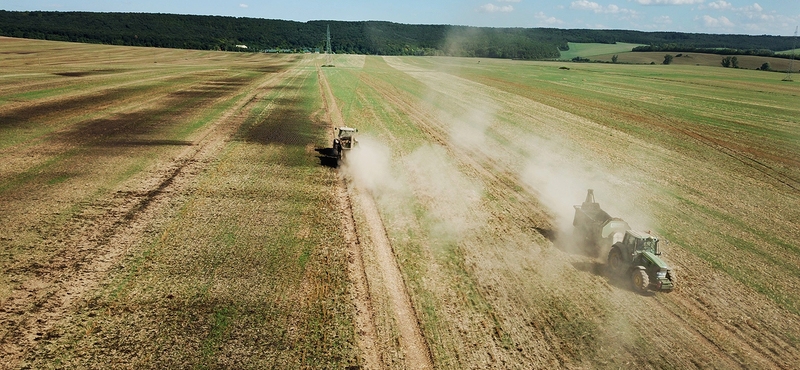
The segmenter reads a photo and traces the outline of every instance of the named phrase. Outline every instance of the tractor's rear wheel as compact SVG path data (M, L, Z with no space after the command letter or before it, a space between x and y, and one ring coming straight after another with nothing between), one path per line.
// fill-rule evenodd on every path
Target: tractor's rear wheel
M622 269L624 263L622 257L622 253L619 247L614 246L609 253L608 258L608 263L610 268L613 273L619 273Z
M635 290L644 291L648 289L649 283L649 278L645 270L638 269L633 271L632 275L632 279L633 285Z

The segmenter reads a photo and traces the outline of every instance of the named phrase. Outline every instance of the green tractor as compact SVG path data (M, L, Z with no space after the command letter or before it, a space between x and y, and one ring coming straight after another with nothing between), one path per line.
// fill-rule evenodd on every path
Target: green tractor
M632 230L627 230L622 241L614 244L608 255L608 264L612 273L629 275L635 289L639 291L645 291L652 288L657 291L670 292L675 288L676 281L675 274L660 257L661 253L658 246L659 239L648 232Z
M333 144L333 151L335 156L340 159L344 157L346 152L354 148L359 141L355 138L355 133L359 131L355 128L345 127L339 127L334 130L338 131L338 136L334 139Z

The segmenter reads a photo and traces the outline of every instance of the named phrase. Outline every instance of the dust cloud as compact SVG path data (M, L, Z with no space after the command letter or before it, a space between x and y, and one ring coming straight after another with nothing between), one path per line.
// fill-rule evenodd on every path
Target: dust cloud
M555 216L555 226L562 234L566 231L572 229L572 221L574 214L573 206L581 203L585 198L588 188L595 188L597 194L605 194L603 184L605 180L602 175L583 162L564 153L564 146L554 141L545 141L539 138L531 138L527 141L531 144L527 149L530 154L527 162L521 170L520 180L537 193L539 201Z
M436 145L425 145L415 150L407 159L406 162L413 180L413 185L415 193L422 203L428 205L428 215L431 219L430 230L433 237L443 241L453 241L470 230L483 225L483 217L478 215L475 210L483 197L483 190L481 186L467 178L448 157L448 153L443 147Z
M354 181L357 186L367 190L378 198L389 192L396 192L399 188L397 177L392 171L392 152L390 148L373 137L363 135L358 137L358 144L347 154L341 166L342 170L348 177Z
M486 150L487 145L491 145L486 136L486 131L490 127L495 115L497 108L492 102L482 101L474 101L470 107L464 107L461 114L455 115L440 113L440 120L449 124L448 134L452 143L470 152L477 151L487 156L493 155L494 151Z
M422 221L429 233L429 237L438 244L451 244L485 222L476 210L483 196L483 189L460 171L442 146L426 144L421 146L402 158L393 155L390 148L375 138L367 136L360 136L358 145L347 155L342 167L346 177L352 180L356 187L369 191L380 205L383 211L398 218L415 214L419 207L425 210Z
M573 229L574 205L579 205L585 200L588 189L594 189L595 200L600 204L601 208L612 216L624 219L635 229L648 229L651 224L643 194L647 191L640 188L641 173L623 165L609 166L610 161L601 153L580 154L575 144L564 140L544 139L536 137L529 139L530 144L528 148L529 157L519 176L520 180L536 192L539 200L551 213L555 218L556 237L560 240L559 247L572 252L579 252L576 241L570 238ZM599 256L603 256L609 250L599 251Z

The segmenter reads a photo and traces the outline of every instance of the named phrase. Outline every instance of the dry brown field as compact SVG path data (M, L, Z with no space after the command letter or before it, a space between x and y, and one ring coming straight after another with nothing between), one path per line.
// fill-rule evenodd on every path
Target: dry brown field
M481 59L337 55L329 69L318 55L276 55L120 47L0 38L0 324L0 368L362 368L366 369L559 368L742 368L793 369L800 360L800 135L800 84L781 82L779 73L685 65L570 64ZM606 271L605 251L585 251L571 239L573 205L582 201L590 187L605 210L663 238L664 260L678 273L678 288L673 293L640 293ZM325 156L337 125L359 128L359 145L338 164Z

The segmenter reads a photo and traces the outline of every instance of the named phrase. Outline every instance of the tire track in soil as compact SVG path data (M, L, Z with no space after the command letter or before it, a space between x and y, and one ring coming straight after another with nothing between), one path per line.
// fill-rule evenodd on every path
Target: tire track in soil
M695 141L700 144L729 157L747 167L762 174L791 189L796 192L800 190L800 178L791 175L783 172L773 166L757 158L762 158L782 163L790 167L797 167L800 163L797 159L789 157L782 157L743 145L712 137L699 131L681 127L680 122L664 115L653 112L649 112L659 119L650 121L648 123L661 128L667 131L676 132Z
M340 176L337 185L337 202L342 213L342 224L345 240L348 246L348 275L352 285L350 296L355 308L355 327L357 342L363 358L363 367L367 369L385 369L381 356L382 350L377 339L377 332L374 322L374 315L369 292L369 284L364 267L362 251L354 219L352 205L344 177ZM317 67L318 80L320 85L320 93L326 120L334 127L342 124L343 120L327 80L321 70ZM329 130L329 142L333 141L333 136Z
M413 369L433 369L431 354L423 335L392 247L373 197L366 190L353 188L366 219L370 237L377 256L379 269L393 309L392 313L400 334L400 346L405 361L404 368ZM379 348L369 293L369 280L366 275L358 235L352 210L352 205L346 181L342 176L339 185L339 202L343 215L345 227L345 236L350 247L350 277L354 286L353 300L356 307L356 318L359 346L364 355L366 369L377 369L386 367L381 360L382 348ZM324 73L317 67L326 114L333 127L344 126L344 122Z
M134 191L119 191L108 201L100 200L88 209L106 209L100 216L91 217L93 222L87 227L80 225L70 225L78 235L66 237L64 251L54 257L44 265L37 265L37 277L26 282L0 305L0 322L13 325L0 338L0 368L17 368L28 352L37 345L37 341L55 336L55 325L69 313L73 305L83 299L85 294L96 289L114 265L140 241L148 225L170 201L173 194L182 191L216 157L246 117L239 113L270 84L286 75L286 72L268 76L202 132L194 143L168 162L162 165Z

